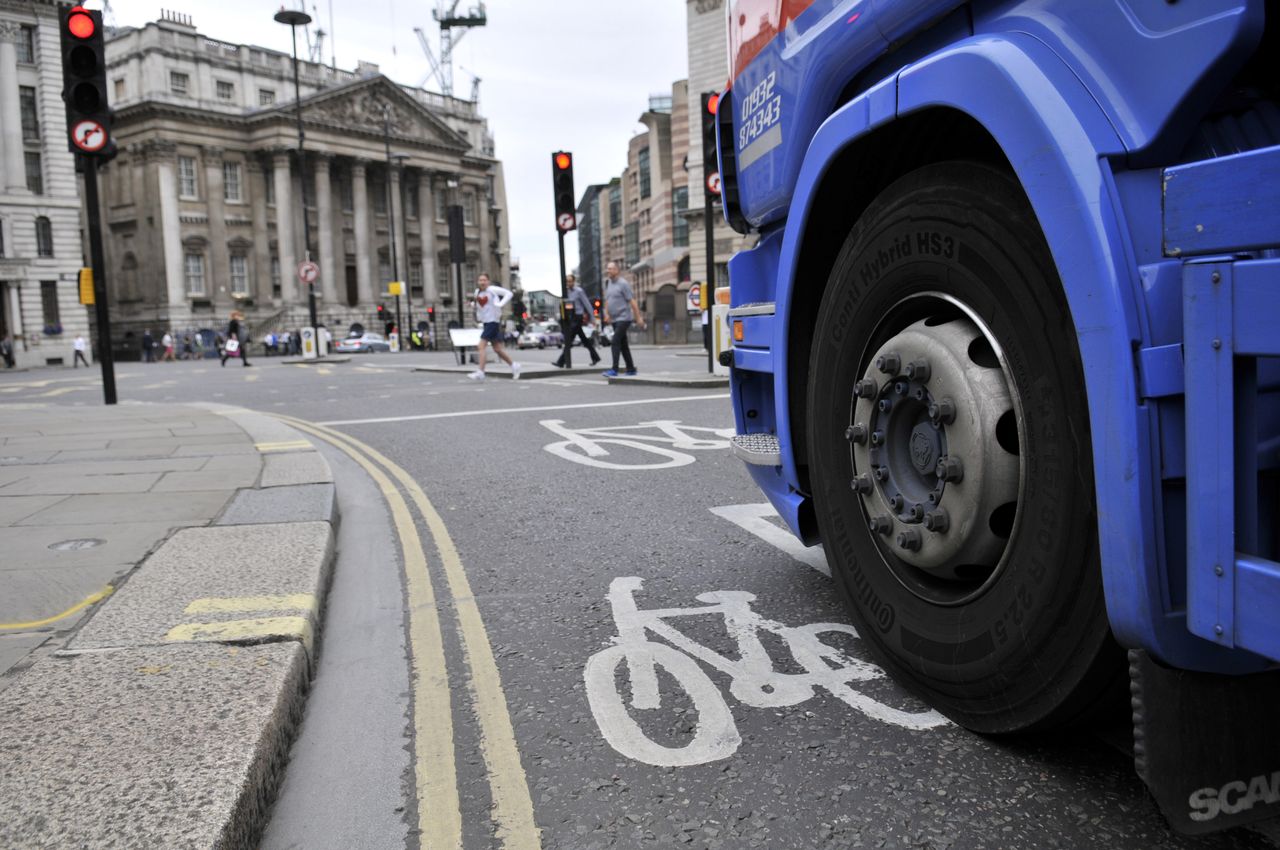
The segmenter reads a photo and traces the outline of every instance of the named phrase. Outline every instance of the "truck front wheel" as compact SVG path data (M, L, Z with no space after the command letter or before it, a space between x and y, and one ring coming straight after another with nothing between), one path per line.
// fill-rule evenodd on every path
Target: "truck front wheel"
M1006 172L978 163L952 162L923 167L892 184L865 211L844 243L824 293L811 351L808 408L809 469L818 522L829 560L862 634L892 674L954 720L976 732L1003 733L1052 727L1075 720L1124 691L1124 656L1110 635L1101 585L1093 491L1090 429L1075 331L1047 245L1021 189Z

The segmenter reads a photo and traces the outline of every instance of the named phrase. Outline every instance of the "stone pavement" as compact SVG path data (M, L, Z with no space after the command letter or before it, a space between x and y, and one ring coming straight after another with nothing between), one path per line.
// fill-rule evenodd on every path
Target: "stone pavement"
M333 554L333 526L337 520L332 476L326 461L300 433L273 419L228 407L126 404L108 408L0 406L0 775L0 847L250 847L265 820L310 680L319 619Z

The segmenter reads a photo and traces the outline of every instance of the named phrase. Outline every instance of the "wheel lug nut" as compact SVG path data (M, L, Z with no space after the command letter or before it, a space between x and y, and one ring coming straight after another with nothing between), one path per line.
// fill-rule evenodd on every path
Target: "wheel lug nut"
M878 430L871 432L870 439L871 446L880 446L884 441L884 435L883 431Z
M901 510L904 504L904 500L902 496L898 494L892 495L889 500L891 506L895 512Z
M924 515L924 508L919 504L912 504L909 510L909 516L914 521L920 521Z
M851 488L858 493L864 495L871 493L874 487L869 475L864 473L856 476L851 482Z
M928 412L930 418L934 423L951 424L954 422L956 415L956 407L954 402L950 397L941 399L937 402L929 405Z
M900 532L897 536L896 541L898 546L903 549L909 551L916 551L921 547L922 539L919 531L913 528Z
M861 423L857 423L847 428L845 433L846 439L858 444L864 443L867 439L867 427Z
M883 466L878 466L873 471L874 478L878 481L883 482L888 479L888 468Z
M931 371L928 361L924 359L920 359L906 365L905 374L909 379L925 383L929 380Z
M889 412L892 408L892 400L886 397L879 400L878 404L879 410L883 413Z
M939 459L936 469L936 475L943 480L949 482L958 482L962 480L963 476L963 464L959 458L947 456Z
M927 500L932 504L936 504L938 497L937 493L933 492L927 493Z
M878 386L874 380L864 379L857 382L854 389L854 395L858 398L862 398L871 399L875 397L878 391Z
M901 381L895 383L894 389L896 393L900 395L906 395L908 388L908 383Z
M893 521L887 516L879 515L869 519L869 527L872 532L882 535L887 535L893 530Z
M891 352L877 358L875 364L877 369L883 373L887 374L896 375L899 371L901 367L901 360L898 354Z
M924 516L924 525L927 530L934 532L942 533L947 531L949 527L949 517L947 513L944 509L939 508L928 512Z

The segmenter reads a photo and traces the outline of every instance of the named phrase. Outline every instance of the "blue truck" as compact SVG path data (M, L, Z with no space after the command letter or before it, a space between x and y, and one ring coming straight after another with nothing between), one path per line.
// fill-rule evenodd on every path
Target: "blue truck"
M724 217L735 230L758 238L729 265L734 451L798 538L823 547L861 636L894 677L961 725L988 735L1088 724L1118 706L1132 708L1135 765L1173 826L1193 834L1280 814L1280 562L1280 115L1280 3L1241 0L737 0L728 6L729 78L716 117Z

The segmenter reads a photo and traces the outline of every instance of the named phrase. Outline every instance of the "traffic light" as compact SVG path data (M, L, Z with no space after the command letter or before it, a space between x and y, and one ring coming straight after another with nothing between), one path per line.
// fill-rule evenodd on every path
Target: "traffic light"
M720 180L716 134L717 112L720 96L717 92L706 92L701 95L701 121L704 183L706 192L717 197L720 193Z
M593 301L594 311L595 315L600 315L601 305L601 300L598 298Z
M552 154L553 188L557 229L562 233L577 229L575 195L573 181L573 172L572 153L559 151Z
M62 95L65 102L69 149L74 153L109 158L115 153L111 137L111 112L108 105L103 33L101 12L88 10L78 5L60 10L60 31L64 86Z
M435 310L434 306L427 307L427 314L430 319L434 319Z

